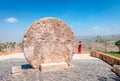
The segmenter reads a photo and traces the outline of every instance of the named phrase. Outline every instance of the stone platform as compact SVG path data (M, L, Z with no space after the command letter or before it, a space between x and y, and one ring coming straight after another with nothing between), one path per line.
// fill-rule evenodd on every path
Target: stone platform
M89 57L91 56L88 54L84 54L82 55L74 55L73 59L70 63L70 67L68 67L68 70L52 72L48 72L42 73L37 69L33 69L26 61L24 57L22 58L11 58L3 60L4 59L0 60L0 81L120 81L120 77L118 76L113 72L111 70L112 67L108 64L101 60L93 57ZM14 66L21 66L22 68L22 74L13 76L11 74L11 68ZM19 56L18 54L17 56Z

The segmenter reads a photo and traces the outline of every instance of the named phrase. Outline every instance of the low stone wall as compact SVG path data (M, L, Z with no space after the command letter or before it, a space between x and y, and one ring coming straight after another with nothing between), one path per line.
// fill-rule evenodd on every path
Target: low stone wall
M118 75L120 76L120 58L113 56L103 53L99 52L92 52L94 51L90 52L90 55L97 58L101 59L114 67L112 69L113 71L114 72Z
M110 64L111 65L116 65L114 64L120 65L120 58L106 54L104 53L92 51L91 53L90 51L90 55L97 58L101 59L106 62Z

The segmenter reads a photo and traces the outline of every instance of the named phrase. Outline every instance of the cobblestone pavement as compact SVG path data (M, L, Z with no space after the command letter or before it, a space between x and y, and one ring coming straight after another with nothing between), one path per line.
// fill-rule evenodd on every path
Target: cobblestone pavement
M15 58L3 60L0 61L0 81L120 81L120 77L118 77L115 73L114 74L111 70L112 67L106 63L101 60L94 58L96 59L89 59L91 58L85 59L78 59L81 58L82 57L79 57L79 58L75 59L75 58L71 61L69 69L64 71L50 72L42 73L38 70L36 69L32 69L32 67L28 64L24 58L18 59L19 58ZM11 75L11 68L14 66L22 66L22 73L17 75Z

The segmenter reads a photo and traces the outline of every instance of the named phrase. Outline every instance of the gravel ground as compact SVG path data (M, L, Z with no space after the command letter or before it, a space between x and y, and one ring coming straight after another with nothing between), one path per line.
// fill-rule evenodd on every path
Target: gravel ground
M101 60L100 60L96 58L91 57L87 54L83 55L74 55L74 57L70 64L69 68L68 69L68 70L63 71L51 72L41 73L38 69L34 69L29 65L25 59L26 58L9 58L4 60L0 60L0 81L120 81L120 77L118 77L115 73L114 74L111 70L112 67L106 63ZM22 71L21 74L15 75L11 75L11 68L14 66L20 66L22 67Z

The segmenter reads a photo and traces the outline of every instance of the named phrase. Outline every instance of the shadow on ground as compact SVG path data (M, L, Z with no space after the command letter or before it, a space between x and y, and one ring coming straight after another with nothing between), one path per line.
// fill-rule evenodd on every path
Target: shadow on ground
M33 69L33 67L29 64L23 64L25 65L21 65L22 69Z

